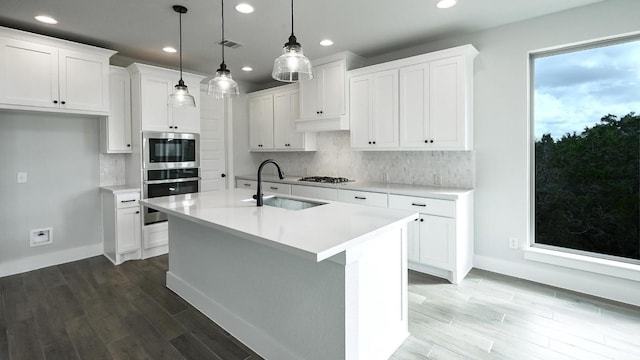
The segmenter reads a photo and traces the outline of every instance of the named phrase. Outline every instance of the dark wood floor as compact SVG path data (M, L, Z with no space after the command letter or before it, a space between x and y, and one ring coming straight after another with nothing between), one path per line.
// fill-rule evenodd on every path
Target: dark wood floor
M2 307L0 313L0 360L75 359L169 359L173 360L188 359L240 360L261 358L165 287L165 273L168 268L167 257L163 256L142 261L131 261L115 267L104 257L100 256L0 279L0 294Z
M0 279L0 359L154 359L214 359L218 360L261 359L253 352L165 287L165 273L168 267L166 256L140 261L129 261L117 267L101 256ZM411 335L394 355L392 360L440 359L640 359L640 308L621 304L479 270L473 270L458 287L436 278L413 272L409 275L409 328Z

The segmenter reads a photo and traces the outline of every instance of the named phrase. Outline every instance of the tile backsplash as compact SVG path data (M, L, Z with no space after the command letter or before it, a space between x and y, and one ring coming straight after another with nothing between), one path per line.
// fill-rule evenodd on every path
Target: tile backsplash
M99 153L100 169L100 186L124 185L126 181L125 172L125 154L107 154Z
M475 159L473 151L385 151L351 151L349 132L343 131L317 133L317 152L267 153L251 153L256 167L264 160L271 158L276 160L286 174L306 176L319 175L345 177L361 181L385 182L422 185L436 185L435 178L440 177L442 186L452 187L471 188L475 187ZM269 166L264 171L275 175L275 167Z

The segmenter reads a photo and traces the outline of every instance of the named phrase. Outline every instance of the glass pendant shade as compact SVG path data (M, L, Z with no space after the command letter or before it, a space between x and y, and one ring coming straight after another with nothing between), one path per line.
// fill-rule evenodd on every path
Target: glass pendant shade
M224 61L224 49L225 45L224 28L224 0L221 0L222 36L222 40L220 43L222 47L222 62L213 79L209 81L208 86L207 94L217 99L220 99L238 96L239 94L239 90L237 82L233 80L230 70L228 70Z
M283 82L297 82L312 79L313 75L311 63L308 58L304 56L302 48L296 41L295 36L291 35L289 43L284 46L282 55L275 59L272 75L273 79Z
M174 5L173 8L179 15L180 23L179 21L180 36L179 34L180 52L180 79L178 83L174 88L174 92L169 96L169 104L174 107L196 107L195 98L189 94L188 88L185 84L182 78L182 27L181 20L182 14L187 13L187 8L183 6L179 5Z
M302 46L298 43L294 33L294 7L293 0L291 0L291 34L288 41L284 46L282 55L275 59L272 74L272 78L278 81L285 82L297 82L312 79L314 75L313 75L311 63L303 54Z
M213 96L217 99L220 99L230 97L234 97L239 95L239 90L238 85L233 79L229 70L226 69L226 65L222 63L216 73L216 75L213 79L209 81L207 94Z
M190 107L194 107L196 106L195 102L195 98L189 94L188 87L184 85L184 81L181 79L178 84L174 87L174 91L169 97L169 102L171 106L178 107L182 107L186 106Z

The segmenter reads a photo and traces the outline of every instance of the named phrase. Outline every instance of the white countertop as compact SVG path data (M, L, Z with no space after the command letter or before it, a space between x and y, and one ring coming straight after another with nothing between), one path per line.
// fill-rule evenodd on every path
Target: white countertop
M321 183L302 181L298 181L302 176L285 176L285 180L280 180L277 176L269 175L262 175L263 181L283 183L288 184L343 189L348 190L365 191L392 194L433 198L449 200L456 200L462 195L473 192L473 189L433 186L389 183L369 182L356 181L336 184L328 183ZM243 179L257 181L257 175L244 175L235 177L238 179Z
M140 192L140 187L133 186L127 185L115 185L111 186L102 186L99 188L103 191L110 192L114 194L130 193L135 192Z
M231 233L268 246L291 252L309 259L319 262L368 240L383 232L402 225L417 218L419 213L328 201L321 201L328 204L300 210L290 210L269 206L257 207L254 201L242 201L253 197L254 191L241 189L205 192L140 200L140 204L209 227ZM298 199L302 198L288 195L283 197Z

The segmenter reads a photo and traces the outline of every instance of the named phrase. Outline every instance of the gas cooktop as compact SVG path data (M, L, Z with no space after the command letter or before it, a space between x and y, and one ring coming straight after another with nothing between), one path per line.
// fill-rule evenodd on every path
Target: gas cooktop
M340 183L356 181L347 178L341 177L318 176L311 176L309 177L304 177L299 179L299 181L315 182L322 183Z

